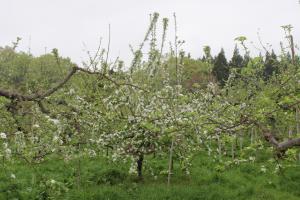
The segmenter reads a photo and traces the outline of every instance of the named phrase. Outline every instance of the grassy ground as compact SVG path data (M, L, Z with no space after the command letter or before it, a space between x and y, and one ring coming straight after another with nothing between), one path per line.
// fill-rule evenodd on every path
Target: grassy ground
M163 199L182 200L205 199L209 200L236 199L240 200L245 199L280 200L285 199L287 200L300 199L300 165L292 165L283 169L281 173L274 173L275 165L268 162L246 163L229 167L226 169L220 167L203 153L195 157L191 170L191 175L187 176L181 171L179 165L175 163L175 170L172 179L171 186L167 188L166 179L166 175L162 174L155 176L151 175L150 170L145 170L144 180L140 182L136 181L134 176L128 175L128 164L111 163L103 158L91 159L82 159L79 166L78 160L67 163L57 160L51 159L37 166L29 166L24 163L17 162L10 164L7 163L5 168L2 167L0 173L0 199L62 199L66 200L85 199L108 199L112 200L117 199L151 199L156 200ZM147 161L153 168L151 172L156 173L167 168L167 160L148 158ZM262 172L262 165L266 167L266 172Z

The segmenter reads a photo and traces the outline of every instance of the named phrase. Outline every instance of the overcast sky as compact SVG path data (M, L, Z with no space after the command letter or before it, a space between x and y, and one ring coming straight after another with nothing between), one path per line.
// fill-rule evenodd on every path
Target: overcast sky
M294 27L293 31L295 42L299 45L300 37L300 5L297 0L169 0L44 0L0 0L0 46L8 45L18 37L22 38L19 50L27 51L29 47L34 55L44 54L45 50L49 52L56 47L62 55L69 57L78 64L86 58L84 42L89 51L95 50L99 42L99 38L103 36L103 42L106 46L108 35L108 24L111 24L111 47L110 60L118 56L128 62L132 56L129 48L129 44L136 46L143 38L149 22L149 14L153 12L159 12L161 17L172 18L174 11L177 16L179 38L187 41L183 48L194 57L203 57L202 46L210 45L215 55L223 46L228 57L230 57L235 44L234 38L238 36L243 35L258 46L257 31L259 30L263 42L272 44L275 49L279 50L279 42L283 39L284 35L280 26L290 24ZM168 39L173 41L173 20L170 20L169 34ZM256 52L253 47L252 52Z

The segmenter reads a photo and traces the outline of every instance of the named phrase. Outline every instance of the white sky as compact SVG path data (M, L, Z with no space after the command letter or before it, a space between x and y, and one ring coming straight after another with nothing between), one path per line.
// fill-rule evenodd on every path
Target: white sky
M86 54L83 50L85 44L90 51L95 50L99 42L99 38L103 36L103 43L106 47L108 36L108 24L111 24L111 47L110 60L118 56L128 62L132 56L129 48L129 44L137 46L143 38L149 22L149 14L155 11L160 13L161 18L165 17L172 18L174 12L176 12L179 38L186 41L184 48L187 52L191 52L192 56L197 58L203 55L202 49L203 45L210 45L215 55L223 46L227 57L231 57L235 37L244 35L258 46L257 32L259 28L263 42L272 44L275 49L279 50L279 43L284 37L281 25L292 24L294 28L293 32L296 44L300 42L300 5L297 0L184 0L112 0L106 1L100 0L0 0L0 46L10 45L18 36L22 38L19 50L27 51L30 45L31 52L35 55L43 54L46 46L48 52L54 48L58 48L60 53L78 63L86 59ZM173 21L171 18L170 23L168 39L173 41ZM256 49L252 48L252 52L256 53Z

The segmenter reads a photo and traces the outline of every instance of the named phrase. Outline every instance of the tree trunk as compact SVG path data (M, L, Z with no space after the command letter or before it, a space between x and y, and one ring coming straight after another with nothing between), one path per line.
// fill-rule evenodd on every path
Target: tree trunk
M144 157L144 155L142 154L140 155L139 156L137 162L137 166L138 178L141 179L142 179L143 175L142 177L142 168Z

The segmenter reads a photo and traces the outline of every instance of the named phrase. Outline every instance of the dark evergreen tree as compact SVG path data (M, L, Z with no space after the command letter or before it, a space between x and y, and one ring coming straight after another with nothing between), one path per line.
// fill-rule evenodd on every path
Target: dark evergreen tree
M272 49L272 53L267 52L266 55L264 66L263 76L265 80L267 80L274 74L278 73L279 70L277 57L273 50Z
M242 68L244 63L243 64L244 60L243 58L239 53L239 49L237 48L237 44L234 49L233 55L229 64L230 66L230 67L238 69L239 73L241 69Z
M212 71L213 75L214 75L221 86L224 86L227 79L228 79L229 75L229 68L228 63L226 59L224 50L223 47L218 55L215 59L214 65Z

